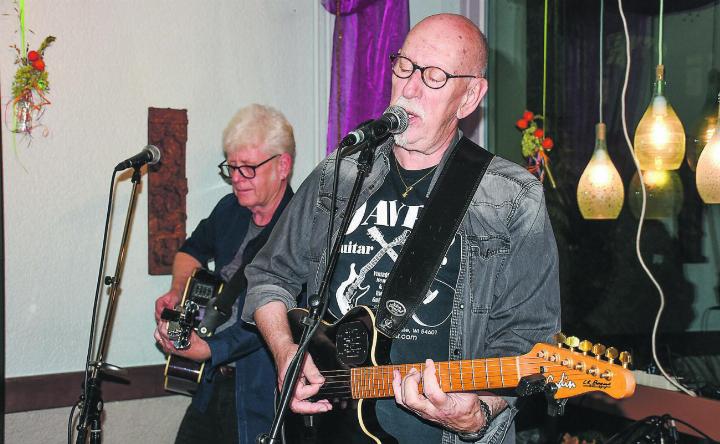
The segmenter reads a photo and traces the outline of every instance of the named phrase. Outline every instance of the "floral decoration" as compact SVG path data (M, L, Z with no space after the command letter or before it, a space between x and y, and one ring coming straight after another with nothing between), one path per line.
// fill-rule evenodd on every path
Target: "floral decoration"
M13 97L11 101L15 121L12 130L14 132L30 134L44 111L44 107L50 104L47 95L49 88L48 74L44 58L45 51L55 40L55 36L47 36L36 50L21 49L14 45L10 46L16 50L16 58L15 63L18 67L15 74L11 90Z
M515 125L522 133L521 147L523 157L527 158L528 164L527 169L542 181L544 180L546 173L553 188L555 188L556 184L550 169L550 160L548 154L554 147L553 139L546 135L542 126L544 119L542 115L537 115L530 111L526 110L520 119L516 121Z

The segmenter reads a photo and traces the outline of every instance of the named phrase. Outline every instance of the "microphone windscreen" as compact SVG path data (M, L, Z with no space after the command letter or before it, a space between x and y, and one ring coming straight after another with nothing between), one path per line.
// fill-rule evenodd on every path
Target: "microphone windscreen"
M399 134L404 132L408 127L408 120L409 118L407 112L401 107L396 105L392 105L385 110L384 115L388 115L392 116L393 124L396 120L398 125L391 125L389 132L393 134Z
M150 153L151 157L151 158L148 162L148 164L152 165L158 163L161 157L161 153L160 151L156 146L152 145L148 145L144 148Z

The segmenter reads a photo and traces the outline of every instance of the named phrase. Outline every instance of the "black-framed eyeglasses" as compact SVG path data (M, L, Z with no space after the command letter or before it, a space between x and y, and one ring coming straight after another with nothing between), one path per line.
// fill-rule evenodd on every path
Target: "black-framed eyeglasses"
M415 70L419 70L421 74L421 79L425 85L432 89L440 89L447 83L448 79L455 78L476 78L479 76L471 75L456 75L448 73L439 67L431 66L419 66L407 57L397 54L391 54L390 58L392 65L392 73L399 78L405 79L411 77Z
M228 164L226 160L219 164L218 167L220 170L220 174L223 178L227 179L231 179L232 173L233 171L237 171L241 176L247 179L253 179L256 175L256 169L265 164L277 157L281 154L277 154L256 165L242 165L236 166Z

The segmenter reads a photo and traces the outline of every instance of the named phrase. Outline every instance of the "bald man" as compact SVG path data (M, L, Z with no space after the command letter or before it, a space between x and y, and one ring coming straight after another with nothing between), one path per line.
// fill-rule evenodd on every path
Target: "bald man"
M294 412L335 418L327 442L398 442L402 443L493 442L514 442L514 400L487 393L444 393L437 382L434 362L525 354L535 343L547 341L560 328L560 310L557 247L547 214L541 182L521 167L495 155L490 162L424 300L418 306L405 328L393 338L390 356L393 363L425 363L424 369L414 368L402 377L396 370L392 384L395 398L376 401L371 412L363 411L356 427L349 426L331 400L313 398L326 381L311 357L306 360L290 406ZM376 308L384 285L410 230L414 229L431 192L462 136L458 122L475 111L489 87L484 75L487 64L487 40L468 18L444 13L426 18L411 30L399 52L389 55L393 73L391 104L405 108L409 115L409 128L377 147L371 173L365 179L330 287L329 317L339 319L357 304ZM320 164L301 187L269 241L247 270L249 289L242 319L256 323L272 352L281 381L297 347L292 338L286 314L304 283L310 295L316 294L325 265L328 219L328 197L331 193L335 153ZM357 155L342 159L337 212L343 212L356 170Z

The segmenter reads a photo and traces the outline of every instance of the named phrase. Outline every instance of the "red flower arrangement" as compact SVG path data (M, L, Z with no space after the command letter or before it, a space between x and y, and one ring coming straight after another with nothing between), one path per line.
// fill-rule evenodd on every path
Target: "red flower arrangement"
M527 159L528 163L527 169L542 181L544 180L546 172L554 189L556 185L549 166L549 161L548 152L553 149L554 144L553 140L545 134L544 129L540 127L545 118L541 115L537 115L526 109L523 114L521 119L517 120L515 125L522 133L521 147L523 156Z

